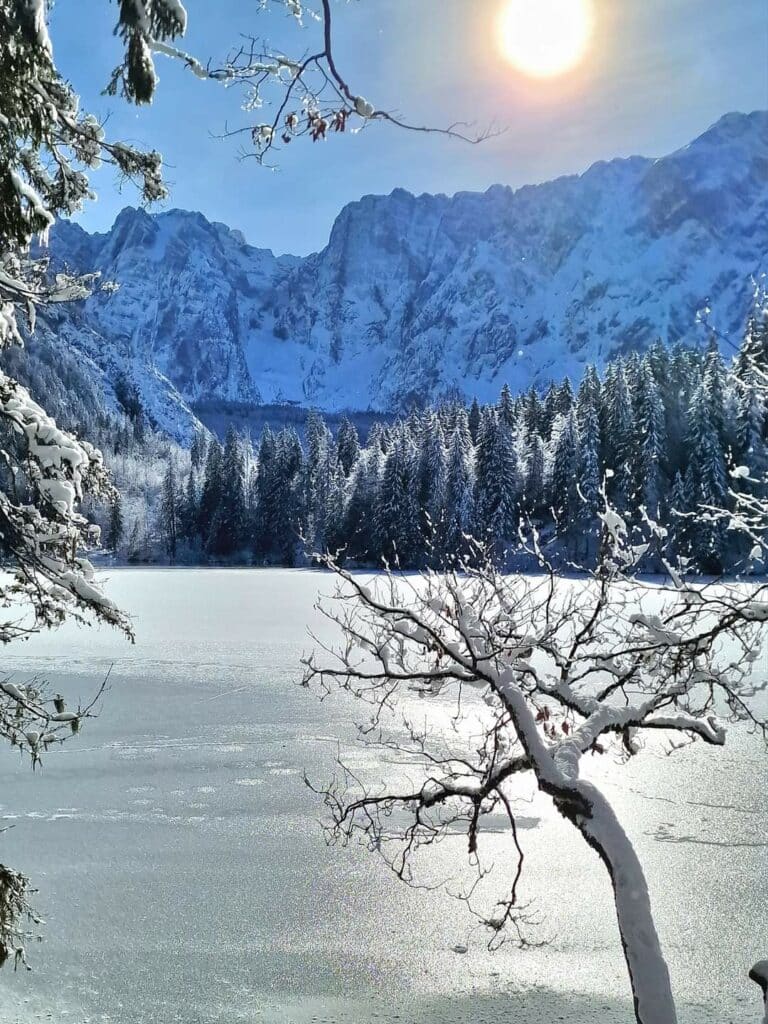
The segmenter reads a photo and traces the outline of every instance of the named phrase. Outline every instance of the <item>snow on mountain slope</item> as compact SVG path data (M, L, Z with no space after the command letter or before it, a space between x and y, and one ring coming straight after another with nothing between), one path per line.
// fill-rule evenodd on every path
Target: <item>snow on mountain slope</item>
M121 285L117 294L99 293L66 315L58 327L74 347L84 345L110 378L119 366L133 378L153 417L178 437L185 429L166 420L184 420L186 406L201 402L296 402L328 409L382 409L455 391L484 398L495 396L505 380L516 390L569 373L578 378L586 361L600 362L618 351L645 347L655 339L696 341L704 336L695 314L706 304L717 330L737 340L752 301L752 277L768 271L768 112L727 115L687 147L659 160L635 158L597 163L583 174L515 190L495 185L484 193L416 197L400 189L387 196L367 196L341 210L324 251L305 258L283 257L246 245L240 233L193 213L175 210L153 216L126 208L107 234L89 235L73 224L60 224L51 242L54 256L77 270L98 269Z

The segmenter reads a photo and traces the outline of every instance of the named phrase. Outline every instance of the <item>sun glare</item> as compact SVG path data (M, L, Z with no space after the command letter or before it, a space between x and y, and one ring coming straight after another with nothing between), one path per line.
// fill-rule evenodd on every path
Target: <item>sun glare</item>
M502 53L511 64L524 74L540 78L552 77L564 73L577 65L584 57L594 29L594 13L592 0L509 0L503 6L499 20L499 43Z

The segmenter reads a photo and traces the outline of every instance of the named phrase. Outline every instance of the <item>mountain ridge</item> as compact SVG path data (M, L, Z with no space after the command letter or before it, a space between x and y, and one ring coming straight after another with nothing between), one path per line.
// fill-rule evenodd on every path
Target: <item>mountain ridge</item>
M288 402L325 409L389 410L450 394L488 399L507 381L516 391L567 374L578 377L586 362L601 363L618 352L645 348L657 338L701 344L707 332L695 315L706 304L717 332L736 341L750 309L753 279L768 271L768 110L726 115L689 144L661 158L631 157L597 161L583 172L520 188L492 184L486 191L417 196L398 188L387 196L367 195L340 210L325 248L306 257L281 255L247 244L239 231L195 213L173 209L156 214L125 207L110 231L91 235L74 223L58 224L51 237L52 258L78 271L98 270L121 285L116 294L98 293L54 318L59 342L83 352L99 367L108 393L118 374L131 378L152 420L179 440L188 440L195 426L194 405L219 401L247 405Z

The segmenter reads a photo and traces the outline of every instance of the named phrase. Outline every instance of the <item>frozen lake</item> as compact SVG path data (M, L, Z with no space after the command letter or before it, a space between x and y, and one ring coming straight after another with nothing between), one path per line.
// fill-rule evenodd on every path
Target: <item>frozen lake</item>
M605 873L596 858L532 790L521 833L527 857L526 895L535 901L549 945L523 952L508 946L491 955L463 905L445 896L408 890L366 851L327 849L318 824L322 807L302 783L302 770L319 779L330 774L338 740L347 745L349 707L330 701L320 704L296 684L315 597L330 581L315 573L283 570L122 570L113 572L110 593L136 616L137 643L133 648L113 632L70 628L4 649L4 670L16 679L39 674L85 698L115 663L102 715L33 774L4 749L0 824L15 826L0 837L2 860L29 873L39 889L37 904L47 921L44 944L32 948L33 973L0 972L0 1020L138 1024L289 1023L535 1024L630 1021L632 1014ZM755 740L734 734L723 752L697 746L673 759L650 751L603 782L642 854L683 1020L687 1024L759 1021L757 988L745 979L750 964L768 954L768 759ZM435 849L436 867L449 871L465 848L457 837ZM491 835L495 861L503 867L509 857L506 837ZM595 772L611 770L597 758Z

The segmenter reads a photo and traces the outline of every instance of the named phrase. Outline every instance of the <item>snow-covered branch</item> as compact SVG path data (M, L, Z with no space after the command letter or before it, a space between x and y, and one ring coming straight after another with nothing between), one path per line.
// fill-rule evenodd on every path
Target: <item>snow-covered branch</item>
M178 47L157 39L147 40L152 51L181 61L197 77L245 87L245 111L270 110L270 115L246 127L226 131L225 136L246 136L253 147L245 154L255 156L259 163L265 163L275 151L302 137L321 142L336 133L355 132L374 122L385 122L406 131L441 135L476 144L501 133L493 126L476 132L471 125L459 121L443 127L417 124L375 104L357 93L340 68L334 50L332 0L320 0L316 6L294 0L261 0L260 8L284 8L297 26L315 37L304 54L291 56L274 49L263 40L254 36L234 51L222 65L202 62Z

